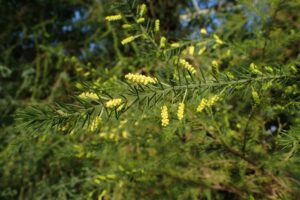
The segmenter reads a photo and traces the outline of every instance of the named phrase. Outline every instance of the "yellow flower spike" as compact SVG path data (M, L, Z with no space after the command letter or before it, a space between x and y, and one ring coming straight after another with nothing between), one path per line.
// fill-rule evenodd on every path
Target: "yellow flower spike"
M166 37L161 37L160 40L160 47L161 49L166 47L167 40Z
M146 4L142 4L141 6L140 4L139 14L141 17L144 16L147 10L147 8Z
M227 77L231 80L233 80L235 78L233 74L230 72L226 72Z
M211 62L213 72L215 73L219 73L219 67L220 65L218 61L214 60Z
M126 38L121 41L121 44L124 45L125 45L133 41L138 37L134 36L136 37L132 36L130 36Z
M202 55L206 50L206 47L203 47L199 50L198 55Z
M220 98L218 95L215 95L209 99L206 104L208 108L209 107L210 107L214 105Z
M219 65L218 61L214 60L211 62L212 66L216 67L220 66Z
M101 123L101 117L97 116L92 122L89 128L90 131L93 132L96 130L97 130L97 129Z
M163 127L167 127L165 126L169 125L169 121L168 110L167 106L163 105L165 106L162 106L161 111L161 124Z
M189 46L187 49L188 54L190 55L194 55L195 49L195 47L193 46Z
M255 103L256 104L260 104L261 101L260 100L259 94L253 89L252 92L252 97Z
M116 99L112 99L106 102L106 107L108 108L112 108L117 107L122 104L122 99L118 98Z
M195 68L189 63L184 59L179 59L179 65L188 70L191 74L195 74L196 72Z
M117 15L106 16L105 19L107 21L117 21L122 19L122 16L119 14Z
M215 34L213 36L213 37L216 43L221 45L225 43L219 38L220 37Z
M124 108L124 104L120 104L122 105L118 106L117 111L120 111Z
M86 99L95 100L99 99L98 98L97 94L89 92L83 92L85 93L81 93L79 96L79 98Z
M181 121L182 120L184 116L184 112L185 104L183 103L179 103L177 114L178 121L179 119Z
M207 35L207 30L205 28L201 28L200 31L201 34L206 35Z
M123 24L122 27L124 29L129 29L133 27L131 24Z
M180 47L180 43L172 43L171 46L172 48L176 48Z
M203 98L200 102L197 108L197 112L202 112L205 108L207 105L207 99Z
M250 66L250 72L254 74L261 75L262 75L262 73L254 63L251 63Z
M145 18L142 17L137 19L137 23L141 24L141 23L145 22Z
M128 131L124 130L123 132L122 130L122 137L125 139L127 139L129 135Z
M157 79L155 78L154 78L147 76L139 74L136 74L130 73L126 75L125 74L125 78L130 81L136 83L144 85L153 84L157 83Z
M157 19L156 18L154 28L154 32L159 32L160 28L160 21L161 20Z

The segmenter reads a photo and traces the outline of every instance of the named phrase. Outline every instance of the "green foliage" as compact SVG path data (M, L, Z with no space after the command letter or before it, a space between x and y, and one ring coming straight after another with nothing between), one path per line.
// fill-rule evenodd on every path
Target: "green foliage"
M295 199L299 196L299 145L300 140L299 99L300 62L299 51L300 37L299 16L300 2L296 0L286 1L218 1L215 6L209 6L210 1L190 1L138 1L116 0L109 4L93 1L65 1L61 3L46 1L34 1L34 7L61 5L48 16L41 11L35 26L31 21L35 16L27 16L14 30L6 24L1 40L5 42L1 51L3 58L0 70L2 84L0 88L4 93L1 105L2 116L0 154L1 198L6 199ZM25 11L32 8L19 2L15 7L9 3L4 3L11 11L21 6ZM16 13L10 13L1 23L13 23ZM81 12L86 14L78 19L72 16L72 12ZM55 14L63 13L57 22ZM206 9L200 8L206 2ZM21 35L12 37L12 33Z

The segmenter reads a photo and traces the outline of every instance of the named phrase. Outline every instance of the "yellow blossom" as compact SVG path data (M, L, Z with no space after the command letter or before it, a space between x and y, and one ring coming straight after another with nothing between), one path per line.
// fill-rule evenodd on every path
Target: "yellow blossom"
M203 110L204 109L212 106L221 98L217 95L212 96L210 99L207 99L203 98L200 102L197 108L197 112L202 112Z
M206 104L207 104L207 107L210 107L214 105L220 98L218 95L215 95L213 96L208 100Z
M123 135L121 136L125 139L127 139L129 135L128 131L124 130L123 130L121 135Z
M260 98L258 93L254 90L252 92L252 97L255 103L256 104L260 104Z
M219 38L219 35L218 37L215 33L213 36L215 40L216 43L221 45L225 43Z
M121 44L124 45L125 45L135 40L137 38L133 36L130 36L126 38L121 41Z
M207 32L205 28L201 28L200 31L201 34L206 35L207 35Z
M257 65L256 65L253 63L251 63L250 66L250 72L254 74L262 75L262 72L258 69Z
M189 55L194 55L195 47L194 46L190 46L189 45L188 50Z
M146 14L147 8L146 4L142 4L141 6L140 4L139 14L141 17L144 16L145 12Z
M97 94L90 92L83 92L85 93L81 93L79 96L80 98L85 99L97 100L98 98Z
M169 123L168 109L167 106L164 105L161 109L161 125L164 127L166 127Z
M137 23L141 23L145 22L145 18L142 17L137 19Z
M195 68L189 63L184 59L179 59L179 65L180 65L186 69L192 74L195 74L196 72Z
M147 76L139 74L136 74L130 73L126 75L125 76L126 79L135 83L146 85L149 84L153 84L157 83L157 79L155 78L154 78Z
M117 21L123 18L122 17L119 13L118 15L114 15L108 16L105 17L105 20L110 21Z
M161 37L160 40L160 48L165 48L166 47L166 43L167 41L166 37Z
M92 122L89 128L91 132L92 131L93 132L97 129L101 122L101 117L97 116Z
M177 116L178 120L182 120L184 115L184 110L185 106L184 103L179 103L177 114Z
M106 102L106 107L109 108L117 107L122 104L122 99L118 98L116 99L112 99Z
M180 43L173 43L172 42L171 47L176 48L180 47Z
M156 18L154 28L154 32L158 32L160 28L160 21L161 20L157 19Z
M207 103L207 99L203 98L200 102L198 107L197 108L197 112L202 112L202 110L206 107Z
M131 24L123 24L122 27L124 29L129 29L133 27Z
M206 50L206 47L203 47L199 50L198 55L202 55Z

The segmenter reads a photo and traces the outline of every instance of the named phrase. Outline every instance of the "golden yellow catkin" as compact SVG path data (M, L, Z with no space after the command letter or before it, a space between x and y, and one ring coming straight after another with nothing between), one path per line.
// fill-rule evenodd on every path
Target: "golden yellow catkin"
M260 98L258 93L253 89L252 92L252 97L255 103L256 104L260 104Z
M251 63L249 69L250 67L250 72L254 74L261 75L262 75L262 72L258 69L257 65L256 65L253 63Z
M215 95L213 96L208 100L206 104L207 104L207 107L210 107L214 105L220 98L218 95Z
M157 79L155 78L154 78L147 76L139 74L136 74L130 73L126 75L125 74L125 78L130 81L136 83L144 85L153 84L157 83Z
M139 11L139 15L140 17L144 16L147 11L147 7L146 4L141 4L143 5L140 5Z
M142 18L139 18L135 21L140 24L144 22L145 22L145 18L141 17Z
M199 50L198 55L202 55L206 50L206 47L203 47Z
M101 117L97 116L91 123L89 128L91 132L92 132L96 131L99 126L101 122Z
M213 37L216 43L222 45L220 44L224 44L224 43L219 37L219 35L218 37L215 33L213 36Z
M107 21L117 21L122 19L122 16L119 14L117 15L106 16L105 19Z
M112 99L106 102L106 107L108 108L112 108L120 106L122 103L122 99L118 98L116 99Z
M130 24L123 24L122 27L124 29L131 29L133 26Z
M191 74L195 74L196 72L195 68L189 63L184 59L179 59L179 65L188 70Z
M197 108L197 112L201 112L206 108L213 106L218 100L219 102L220 97L217 95L212 96L210 99L207 99L203 98L200 102Z
M160 21L161 20L157 19L156 18L154 28L154 32L159 32L160 28Z
M188 54L190 55L194 55L195 49L195 47L193 46L189 46L188 49Z
M206 35L207 35L207 32L205 28L201 28L200 31L201 34Z
M176 48L180 47L180 43L176 42L177 43L172 43L171 46L172 48Z
M81 93L79 96L79 98L86 99L97 100L98 98L97 94L90 92L83 92L85 93Z
M133 36L130 36L126 38L121 41L121 44L124 45L125 45L135 40L137 38Z
M184 103L179 103L177 114L178 121L179 119L181 121L183 119L184 115L184 110L185 106Z
M197 108L197 112L202 112L205 108L207 104L207 101L204 97L200 102Z
M167 41L166 37L162 36L160 39L160 48L162 49L166 47Z
M166 127L169 123L168 109L167 106L163 105L165 106L162 106L161 111L161 125L164 127Z

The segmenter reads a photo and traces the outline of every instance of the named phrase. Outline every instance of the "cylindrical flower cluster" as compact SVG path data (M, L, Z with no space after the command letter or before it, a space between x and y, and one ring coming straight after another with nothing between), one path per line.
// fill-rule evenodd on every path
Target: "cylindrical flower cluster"
M183 119L184 115L184 110L185 106L184 103L179 103L177 114L178 121L179 119L181 121Z
M118 98L116 99L112 99L106 102L106 107L109 108L113 108L118 106L122 104L122 99Z
M126 38L121 41L121 44L124 45L125 45L135 40L137 38L133 36L130 36Z
M86 99L97 100L98 98L97 94L90 92L83 92L85 93L81 93L79 96L79 98Z
M179 65L180 65L186 69L192 74L195 74L196 72L195 68L189 63L184 59L179 59Z
M212 106L221 98L217 95L212 96L210 99L207 99L203 98L200 102L197 108L197 112L202 112L203 110L204 109Z
M108 16L105 17L105 20L110 21L117 21L123 18L122 17L119 13L118 15L114 15Z
M169 123L168 109L167 106L164 105L161 109L161 125L164 127L166 127Z
M139 74L136 74L130 73L126 75L125 76L126 79L135 83L146 85L149 84L153 84L157 83L157 79L155 78L154 78L147 76Z

